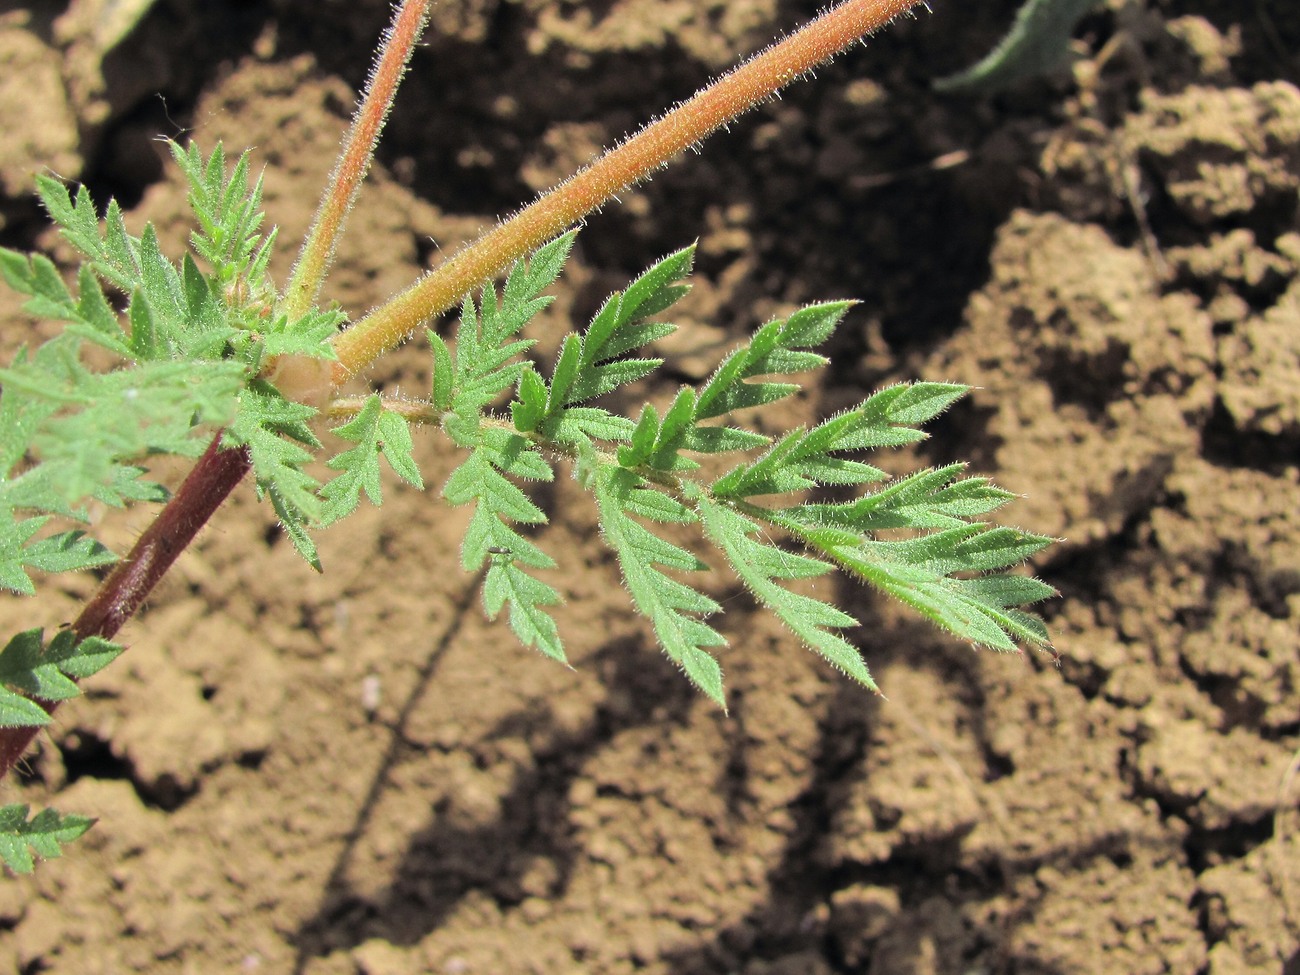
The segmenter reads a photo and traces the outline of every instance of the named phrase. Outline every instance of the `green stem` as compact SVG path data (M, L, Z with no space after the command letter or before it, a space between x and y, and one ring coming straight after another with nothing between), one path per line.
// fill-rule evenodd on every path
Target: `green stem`
M423 31L433 0L403 0L380 44L380 54L367 83L364 95L328 182L312 227L304 243L284 296L284 309L292 320L305 315L314 305L335 252L338 238L373 158L374 150L414 48Z
M457 304L466 294L633 185L645 179L680 153L881 26L917 4L921 0L845 0L779 43L773 44L643 129L473 243L401 293L336 336L333 381L338 386L409 337L431 317Z

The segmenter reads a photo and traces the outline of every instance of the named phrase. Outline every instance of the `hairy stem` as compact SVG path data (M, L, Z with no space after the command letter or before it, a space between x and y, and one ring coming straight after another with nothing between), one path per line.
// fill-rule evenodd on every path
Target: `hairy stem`
M383 397L382 404L385 410L400 415L409 422L420 425L430 425L439 423L441 414L427 401L387 397ZM345 420L353 418L363 410L369 398L368 396L339 396L331 399L322 412L331 420Z
M334 169L330 176L312 227L304 243L285 294L285 310L292 320L306 314L314 304L334 255L338 238L372 160L374 150L416 43L421 35L433 0L402 0L380 44L380 53L368 80L362 102L355 115Z
M845 0L786 39L774 44L615 148L338 336L332 382L336 387L404 339L421 324L627 188L643 180L678 154L922 0ZM111 640L251 467L246 450L221 450L219 434L171 499L128 554L111 572L72 627L79 637L100 636ZM423 28L431 0L402 0L358 113L285 296L287 310L303 313L313 304L330 261L340 229L371 160L373 148L412 49ZM9 773L40 728L0 728L0 778ZM52 714L56 703L41 701Z
M97 635L110 640L137 610L183 550L250 469L250 460L244 448L221 449L219 432L174 495L126 556L113 568L72 626L79 639ZM34 727L0 727L0 778L7 774L40 730ZM51 714L57 702L38 701Z
M335 341L334 383L339 385L407 338L432 316L450 308L466 294L636 183L643 181L675 156L916 4L920 0L845 0L779 43L773 44L643 129L473 243L409 288L341 333Z

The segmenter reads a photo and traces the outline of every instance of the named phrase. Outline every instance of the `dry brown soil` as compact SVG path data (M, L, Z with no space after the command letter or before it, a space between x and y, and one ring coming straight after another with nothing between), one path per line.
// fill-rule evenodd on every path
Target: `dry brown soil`
M1080 25L1075 72L984 100L933 95L927 81L971 62L1009 22L1015 3L939 1L720 136L589 225L539 336L545 344L655 257L699 237L699 271L662 395L705 374L715 357L766 317L818 297L861 297L824 380L771 424L807 421L885 382L922 376L978 385L914 460L964 459L1024 496L1006 517L1063 538L1034 568L1063 594L1046 608L1062 660L974 652L853 586L838 597L866 622L857 639L889 700L863 693L791 642L725 577L711 585L728 607L730 716L691 691L632 616L579 488L563 480L544 496L554 519L542 542L560 558L571 671L524 650L482 616L456 555L464 517L435 496L456 458L433 434L419 444L429 496L402 489L322 539L325 575L307 570L244 486L125 634L131 650L71 704L4 801L52 802L102 819L69 856L0 886L0 970L27 973L643 973L1042 975L1300 973L1300 823L1285 777L1300 741L1300 88L1300 22L1290 0L1106 3ZM159 0L123 39L106 1L0 2L0 232L6 245L69 252L43 225L28 187L42 167L111 194L179 241L184 197L157 135L253 147L284 241L301 234L387 11L385 0ZM816 11L816 0L444 0L415 65L329 293L356 313L731 61ZM91 581L58 580L40 600L3 603L5 632L70 620ZM414 349L371 375L384 390L420 391L428 368ZM0 307L7 349L37 335L8 294ZM127 542L145 515L110 529Z

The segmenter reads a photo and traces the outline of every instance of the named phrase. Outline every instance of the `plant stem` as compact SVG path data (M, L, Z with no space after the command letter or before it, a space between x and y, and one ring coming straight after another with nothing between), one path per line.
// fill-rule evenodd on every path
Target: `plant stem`
M114 566L72 627L80 640L93 635L111 639L135 612L181 553L251 467L245 448L221 449L219 432L176 492L126 556ZM34 727L0 727L0 778L7 774L41 729ZM38 700L48 713L53 713L58 702Z
M402 0L380 44L380 54L367 83L366 90L329 180L314 222L301 251L285 295L285 309L292 316L302 316L313 306L335 251L337 240L372 160L375 146L412 52L422 32L433 0ZM80 639L96 635L110 640L134 614L170 567L252 466L246 449L221 449L219 432L177 491L124 559L117 563L72 626ZM34 727L0 727L0 779L7 775L41 729ZM38 699L38 703L51 715L58 703Z
M334 255L338 238L372 160L375 147L416 43L421 35L433 0L402 0L387 31L380 42L380 55L367 82L364 95L328 182L312 227L304 243L285 293L284 309L292 320L305 315L314 304Z
M407 337L426 319L452 306L466 294L629 187L645 179L677 154L923 0L845 0L784 40L764 50L604 155L338 336L332 381L336 387ZM222 450L219 433L174 495L124 559L115 566L72 627L79 637L100 636L110 640L137 610L176 559L248 471L251 463L245 449ZM372 158L373 148L412 49L421 32L432 0L401 0L355 121L285 295L286 310L303 314L313 304L333 254L336 239ZM40 728L0 728L0 779L11 770ZM56 702L38 701L51 714Z
M404 340L431 317L451 307L472 290L633 185L645 179L675 156L889 21L921 0L844 0L784 40L773 44L643 129L467 247L409 288L339 334L335 341L334 380L336 387Z
M382 401L385 410L401 416L411 423L421 425L437 424L441 420L441 415L428 400L411 400L393 397L384 397ZM325 416L331 420L345 420L353 418L361 412L368 400L369 396L341 396L332 398L322 411Z

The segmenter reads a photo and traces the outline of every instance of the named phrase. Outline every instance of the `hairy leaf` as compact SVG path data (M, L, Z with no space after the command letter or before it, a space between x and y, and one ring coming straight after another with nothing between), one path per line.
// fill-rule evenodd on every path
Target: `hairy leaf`
M10 804L0 808L0 857L10 869L19 874L31 873L34 868L33 854L43 859L58 858L62 853L62 847L83 835L96 822L92 818L75 815L60 815L56 810L47 808L28 819L29 806L25 804Z
M756 541L753 536L762 530L757 522L727 506L702 498L699 503L701 519L708 536L726 555L729 562L752 593L762 603L807 646L815 650L833 665L875 691L876 687L857 649L832 631L858 625L855 619L823 601L787 590L776 580L814 578L831 571L832 566L819 560L787 552L770 543Z
M550 480L553 475L550 466L522 437L499 429L490 431L450 477L442 492L452 505L474 504L475 510L462 544L461 562L468 572L487 564L483 587L484 608L491 619L508 606L510 626L524 646L535 646L549 657L563 661L565 657L555 622L544 608L562 602L556 589L526 572L524 567L540 570L554 568L555 562L510 524L545 524L546 516L506 474L536 480Z
M407 421L397 413L384 409L379 394L373 394L355 418L333 430L334 434L357 445L333 457L326 466L341 472L323 486L320 492L324 502L320 517L321 525L328 525L346 516L356 509L363 489L371 504L382 504L379 458L382 454L392 469L404 480L420 490L425 488L412 456L413 443Z
M643 492L649 491L642 479L622 468L607 464L596 472L594 491L599 510L602 536L617 556L624 579L637 609L651 621L657 638L667 655L684 670L690 680L721 707L726 707L721 668L706 648L726 645L726 639L703 619L722 609L716 601L656 569L656 565L684 571L696 571L708 568L691 553L654 535L628 515L631 510L644 507Z
M57 701L75 697L79 692L74 681L99 671L124 649L97 636L78 641L70 630L61 630L46 644L41 629L32 629L15 635L0 652L0 726L45 726L50 717L34 699Z

